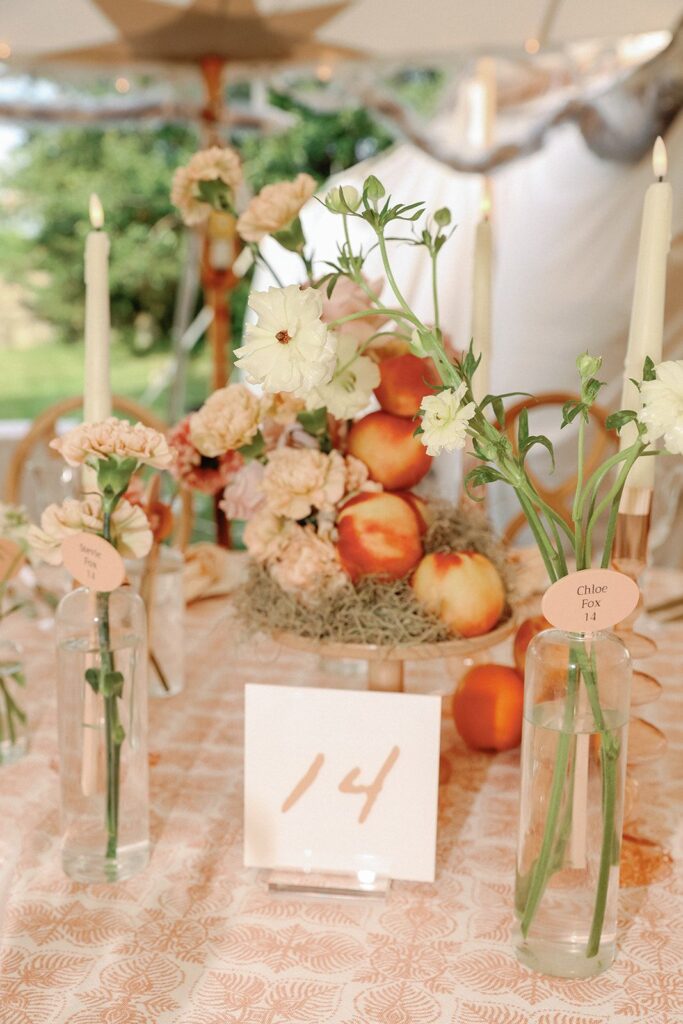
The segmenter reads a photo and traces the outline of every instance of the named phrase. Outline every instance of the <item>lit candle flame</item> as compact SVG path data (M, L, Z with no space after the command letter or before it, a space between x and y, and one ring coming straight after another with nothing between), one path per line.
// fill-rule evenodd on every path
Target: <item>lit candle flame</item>
M666 176L668 166L667 153L665 145L661 136L658 136L654 144L652 161L654 174L658 178L662 178Z
M96 229L101 229L104 222L104 213L102 204L97 194L93 193L90 195L89 208L89 215L92 226Z

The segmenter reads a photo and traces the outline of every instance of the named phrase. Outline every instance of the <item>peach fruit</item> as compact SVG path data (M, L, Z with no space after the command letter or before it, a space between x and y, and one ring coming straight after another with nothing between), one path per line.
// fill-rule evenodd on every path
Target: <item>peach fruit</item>
M369 414L354 423L348 436L348 452L365 463L373 480L380 483L388 490L404 490L415 486L429 471L432 460L419 438L414 436L416 421L401 418L382 411L378 411Z
M504 610L506 600L503 582L498 571L491 561L482 554L470 551L428 554L421 561L413 577L412 585L417 599L430 611L442 619L452 632L463 637L479 636L492 630L498 623Z

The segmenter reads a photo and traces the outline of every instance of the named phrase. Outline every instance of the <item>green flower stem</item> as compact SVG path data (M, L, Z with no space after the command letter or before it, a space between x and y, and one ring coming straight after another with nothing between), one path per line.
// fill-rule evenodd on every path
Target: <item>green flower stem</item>
M406 320L414 326L421 327L421 323L412 315L408 316L403 310L389 308L382 306L378 306L373 308L369 308L340 317L327 323L326 327L333 328L342 325L348 322L377 315L379 313L395 319L398 318Z
M10 694L8 687L8 677L4 676L0 676L0 692L2 693L5 706L5 719L7 726L7 732L11 743L14 744L17 738L16 727L14 719L18 719L22 724L26 723L27 717L25 713L19 706ZM0 740L5 740L4 727L2 721L2 715L0 715Z
M579 672L575 650L572 646L568 677L567 696L564 709L562 729L559 736L547 812L539 856L532 867L530 882L520 924L522 935L526 937L545 889L553 868L555 840L562 801L572 736L572 727L578 690Z
M432 250L431 255L431 267L432 289L434 316L434 324L436 329L440 330L440 317L438 291L437 270L437 262L438 254Z
M592 538L595 527L606 509L618 502L621 493L624 487L632 466L645 449L645 445L641 441L629 448L623 465L613 486L607 494L595 507L587 523L586 528L584 552L584 561L586 566L590 566L592 558Z
M106 791L106 827L107 833L106 856L107 860L116 860L118 845L120 786L120 749L123 741L122 730L118 713L117 698L115 694L104 694L106 760L107 768ZM98 636L101 664L101 679L115 670L114 659L111 646L108 593L98 593L96 599L97 604ZM111 516L117 500L109 500L104 496L103 538L111 543Z
M403 310L412 317L414 316L399 288L393 273L389 259L383 230L379 228L376 230L382 262L387 276L387 279L396 299Z
M608 729L600 703L597 680L597 674L594 657L588 662L585 658L583 652L579 650L579 660L595 725L600 734L601 742L601 763L603 794L603 816L601 849L595 905L586 954L589 958L598 954L604 920L609 882L610 869L614 862L615 846L620 841L615 837L614 818L616 807L617 785L617 765L620 752L620 743L612 731Z

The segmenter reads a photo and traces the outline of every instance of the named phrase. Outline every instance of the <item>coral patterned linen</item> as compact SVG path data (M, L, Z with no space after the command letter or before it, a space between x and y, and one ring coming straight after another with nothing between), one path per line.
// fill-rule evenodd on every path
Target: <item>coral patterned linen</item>
M443 1024L670 1024L683 1021L683 880L681 876L680 772L683 629L680 625L654 627L661 652L646 665L664 684L664 697L644 714L665 728L670 742L666 757L640 769L640 810L636 831L663 844L673 855L649 886L622 890L620 948L615 966L603 976L578 983L535 976L517 963L510 942L518 770L518 752L493 756L466 752L445 720L443 746L449 777L441 788L437 882L433 885L395 883L386 901L319 902L269 896L256 875L242 866L241 794L244 681L326 683L315 658L238 640L227 602L213 600L196 605L188 614L188 682L184 695L152 704L150 744L153 854L149 869L127 884L88 887L68 881L60 867L52 634L24 626L34 738L30 756L0 771L1 839L16 840L19 858L10 894L0 968L0 1021L4 1024ZM425 690L444 681L443 669L422 662L409 676L410 686ZM683 575L659 571L649 596L655 599L683 591Z

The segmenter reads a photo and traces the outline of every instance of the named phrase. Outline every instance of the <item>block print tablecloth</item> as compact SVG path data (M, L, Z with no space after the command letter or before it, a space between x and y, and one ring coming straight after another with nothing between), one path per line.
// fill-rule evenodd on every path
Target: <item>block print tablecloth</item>
M512 887L518 777L518 752L494 756L467 752L445 721L443 747L451 777L441 788L437 883L432 886L395 883L386 902L321 902L269 897L254 873L242 867L241 824L242 692L245 681L324 683L316 658L238 641L226 602L210 601L195 605L188 614L188 687L182 696L152 703L150 744L153 856L146 873L123 885L87 887L69 882L60 869L54 671L51 632L22 624L31 686L29 708L34 727L32 751L21 763L0 770L1 837L16 842L19 857L10 895L0 967L0 1024L452 1024L674 1024L683 1020L683 891L680 812L681 784L683 627L655 627L660 652L646 667L664 682L664 697L644 713L668 732L669 748L666 757L640 770L639 833L661 842L675 857L653 885L622 891L620 949L614 969L596 979L580 982L553 980L532 974L517 963L510 946ZM425 662L409 674L409 685L426 690L444 679L444 668ZM661 572L653 580L652 598L683 591L683 576Z

